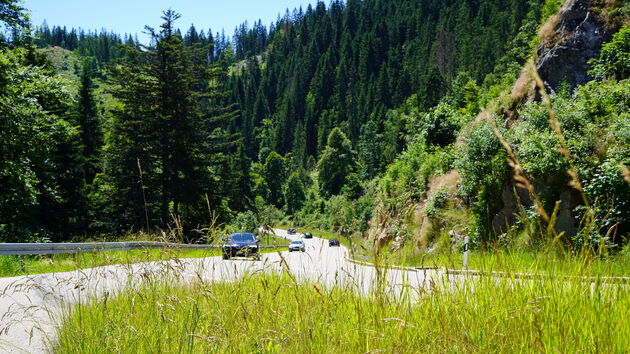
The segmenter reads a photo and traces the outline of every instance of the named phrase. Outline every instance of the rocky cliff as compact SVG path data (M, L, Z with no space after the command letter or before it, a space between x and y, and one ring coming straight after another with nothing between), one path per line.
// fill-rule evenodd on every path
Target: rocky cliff
M573 87L585 83L590 79L588 73L590 69L588 61L598 57L603 43L609 41L612 36L613 31L600 16L597 10L596 0L568 0L564 5L559 14L553 17L548 24L543 27L541 35L543 42L538 49L538 59L536 66L543 80L550 89L555 91L564 81Z

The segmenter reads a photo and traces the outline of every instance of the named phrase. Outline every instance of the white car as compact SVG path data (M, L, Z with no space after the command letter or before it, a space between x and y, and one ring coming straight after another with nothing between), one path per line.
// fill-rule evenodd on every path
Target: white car
M305 252L305 245L304 241L300 240L296 240L291 242L288 247L289 248L289 252L298 251Z

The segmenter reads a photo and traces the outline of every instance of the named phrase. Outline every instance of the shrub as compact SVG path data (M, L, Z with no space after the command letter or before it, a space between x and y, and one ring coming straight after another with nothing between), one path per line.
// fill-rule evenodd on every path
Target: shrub
M601 80L612 77L620 80L630 78L630 26L625 25L618 33L614 35L612 41L603 45L599 58L590 62L593 68L589 73L596 79Z

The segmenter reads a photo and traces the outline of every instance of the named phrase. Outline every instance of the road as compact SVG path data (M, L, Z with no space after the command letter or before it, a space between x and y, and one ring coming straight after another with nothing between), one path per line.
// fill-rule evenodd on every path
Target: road
M260 262L242 259L223 260L219 257L196 259L186 259L108 266L67 272L24 276L0 279L0 352L25 353L49 352L54 345L56 328L65 311L72 306L92 299L113 296L124 288L137 286L146 280L187 282L198 281L229 281L247 274L262 272L288 272L299 281L308 280L320 282L323 286L341 286L352 287L362 293L368 293L376 283L383 284L384 288L392 294L399 295L423 291L437 278L444 275L438 270L396 270L378 271L373 267L355 264L347 260L348 252L347 247L328 247L328 241L316 237L305 240L306 252L278 252L264 254ZM291 240L301 238L302 234L288 235L285 230L274 229L276 235Z

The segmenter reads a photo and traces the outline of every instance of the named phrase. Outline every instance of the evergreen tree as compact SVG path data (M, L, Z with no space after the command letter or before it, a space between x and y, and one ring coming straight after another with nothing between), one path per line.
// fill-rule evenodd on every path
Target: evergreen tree
M267 156L264 167L264 178L267 189L267 201L280 209L283 205L283 192L282 187L286 178L286 162L284 157L273 151Z
M175 217L192 227L201 220L201 210L207 210L205 195L216 209L227 204L222 200L225 195L228 183L217 176L216 182L212 174L221 175L227 161L221 154L234 147L234 139L221 129L234 118L234 114L228 110L210 110L223 99L215 94L217 87L209 86L208 82L217 82L223 74L216 68L208 68L199 57L205 55L205 50L185 47L173 24L180 15L170 10L163 13L163 23L158 31L147 27L152 39L152 45L140 49L127 47L129 56L112 70L115 97L121 102L121 108L113 112L112 126L105 149L105 169L100 192L116 229L160 226L164 227Z
M296 171L291 174L283 188L283 192L285 203L285 210L290 214L294 214L301 209L306 199L305 192L305 188L301 178L300 173Z
M3 30L2 26L10 32L8 33L19 34L21 30L28 26L28 19L24 12L25 9L20 5L22 1L16 0L2 0L0 3L0 49L7 44L7 40L2 36Z
M91 183L98 171L99 153L103 140L100 119L93 90L92 73L87 61L84 61L81 73L81 79L77 103L78 123L80 130L81 141L83 148L83 156L85 160L84 177L87 183Z
M356 166L355 155L350 141L344 133L338 128L334 128L331 132L328 138L328 143L318 163L318 179L321 194L325 196L338 195L345 183L349 174L355 171Z

